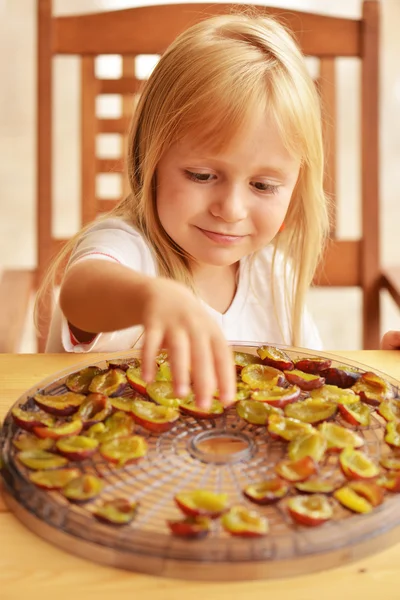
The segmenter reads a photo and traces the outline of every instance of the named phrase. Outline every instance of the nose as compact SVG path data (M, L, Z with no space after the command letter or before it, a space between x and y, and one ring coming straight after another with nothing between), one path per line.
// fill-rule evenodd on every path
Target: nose
M247 217L247 210L245 193L239 184L233 184L224 186L218 190L218 195L214 198L209 210L213 216L221 219L228 223L234 223L243 220Z

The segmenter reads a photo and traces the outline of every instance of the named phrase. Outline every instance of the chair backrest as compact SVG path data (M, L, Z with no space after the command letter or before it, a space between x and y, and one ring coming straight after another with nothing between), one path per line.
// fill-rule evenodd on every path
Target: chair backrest
M283 20L295 34L305 55L319 58L319 74L316 83L321 94L325 127L326 168L325 187L332 199L331 242L314 281L317 285L358 286L363 289L363 343L366 348L377 347L379 339L379 285L380 281L378 199L378 82L379 0L364 0L361 20L341 18L263 6L253 6L254 11L271 14ZM37 191L38 213L38 279L39 283L52 257L66 240L54 239L52 231L52 60L57 55L77 55L81 57L81 143L82 161L81 219L83 225L100 213L111 209L117 200L96 197L96 176L101 173L121 173L123 192L127 190L122 159L101 159L96 156L96 135L103 133L117 133L126 138L132 104L132 95L139 93L142 82L135 75L135 57L142 54L160 55L178 34L194 23L208 16L229 12L239 5L198 3L140 7L101 13L58 17L52 16L52 0L38 0L38 187ZM361 193L362 235L359 240L337 240L336 235L336 134L335 130L336 114L336 60L340 57L357 57L361 63ZM123 71L120 79L98 79L95 73L95 58L107 54L117 54L123 56ZM96 98L102 94L119 94L124 98L122 117L114 119L101 119L96 116Z

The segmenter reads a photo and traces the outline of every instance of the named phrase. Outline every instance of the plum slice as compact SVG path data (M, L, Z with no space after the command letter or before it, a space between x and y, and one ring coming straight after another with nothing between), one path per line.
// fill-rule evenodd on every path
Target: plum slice
M288 511L292 519L299 524L310 527L319 526L331 519L333 515L333 510L329 501L325 495L321 494L313 494L309 496L301 495L295 496L289 499L287 503Z
M314 460L310 456L306 456L297 461L285 460L280 461L275 467L275 471L279 476L288 481L294 483L304 481L317 472L317 466Z
M64 487L68 483L82 474L78 468L66 468L64 469L60 469L49 471L37 471L29 474L29 478L31 482L41 488L49 490L58 490Z
M269 531L269 524L268 519L254 510L250 510L244 506L234 506L225 514L221 517L221 524L225 531L226 531L233 536L244 537L259 537L267 535Z
M373 507L376 507L383 503L384 497L384 492L381 487L374 482L370 481L353 481L347 484L349 487L360 496L364 497Z
M311 458L317 463L321 461L324 456L327 446L326 438L318 431L315 432L296 437L289 443L288 454L291 461L298 461L307 456Z
M147 385L146 390L149 397L155 402L160 405L173 408L177 408L186 400L181 398L177 398L174 392L173 385L171 382L163 381L154 382Z
M280 370L289 370L293 369L293 363L290 357L282 350L273 346L264 345L257 349L257 353L262 360L263 364L274 367Z
M204 516L214 520L219 517L228 510L229 506L228 501L228 495L224 493L217 493L200 489L189 492L182 492L177 494L174 498L175 502L181 511L186 515L190 517L195 517Z
M155 380L158 381L167 381L171 382L172 380L172 375L171 368L168 362L166 361L165 361L160 364L159 365L156 373Z
M384 456L380 459L380 464L386 469L395 471L396 470L400 470L400 455L395 454L392 454Z
M379 405L378 409L378 413L387 421L400 421L400 403L398 400L390 399L389 400L385 400Z
M69 482L61 489L61 493L70 501L79 503L82 502L86 502L93 499L100 494L104 486L104 482L96 476L85 474L74 479Z
M241 377L243 382L247 383L252 390L258 390L267 389L274 386L279 386L283 384L285 380L283 373L276 368L265 365L257 364L252 364L243 368L241 372Z
M283 388L278 386L271 386L271 388L259 390L252 392L251 398L256 401L263 402L275 407L282 408L288 404L296 402L302 392L298 386L293 385L287 388Z
M243 494L251 501L257 504L262 505L270 504L276 502L285 496L289 490L289 485L281 479L277 477L274 477L267 480L247 486L243 491Z
M130 358L128 359L120 359L108 360L107 363L107 367L110 369L119 369L126 372L129 368L136 368L140 366L140 360L137 358Z
M365 372L352 387L353 391L355 391L364 402L373 406L377 406L385 400L393 398L394 394L392 386L384 379L371 372Z
M302 358L295 361L295 368L303 372L311 374L320 374L324 370L328 369L331 365L332 360L325 358L319 357L315 357L307 358Z
M265 403L252 400L240 400L236 405L236 410L238 415L249 423L256 425L266 425L271 414L283 415L282 410Z
M376 482L378 486L393 493L400 493L400 473L397 471L388 471L383 475L378 478Z
M141 371L141 367L130 367L126 372L126 376L127 380L132 388L141 394L146 395L146 382L142 378Z
M93 425L106 419L111 413L113 408L109 398L105 394L97 393L90 393L79 407L75 416L80 418L85 428Z
M285 376L287 380L294 385L297 385L301 390L308 391L322 387L325 383L325 379L319 375L309 374L311 373L306 373L297 369L294 369L290 371L284 371Z
M51 427L43 427L45 426L34 427L34 432L38 437L43 439L48 438L54 439L56 440L65 437L76 435L78 435L82 429L83 425L82 421L80 419L76 419L72 421L67 421L60 424L57 424Z
M137 399L133 402L132 416L137 423L146 429L153 432L158 433L164 432L170 430L178 419L180 415L179 411L173 408L157 405L151 402Z
M303 482L296 483L294 487L301 493L316 494L329 494L333 492L338 486L338 485L333 482L326 480L317 478L313 478Z
M342 417L350 424L356 426L360 425L363 426L369 426L371 418L371 414L370 410L366 405L361 402L356 402L351 404L339 404L338 407Z
M36 394L34 398L37 405L46 412L60 417L71 415L76 412L81 404L85 400L86 396L82 394L78 394L74 392L68 392L64 394L51 396L51 395Z
M213 399L210 407L208 410L201 408L196 404L194 399L190 400L180 405L179 409L183 413L198 419L212 419L216 418L220 416L224 413L224 408L220 401Z
M39 450L27 450L19 452L17 455L18 460L25 466L33 470L47 470L60 468L65 466L68 462L66 458L52 453L45 450Z
M57 450L64 456L70 460L74 461L78 461L86 459L92 456L96 451L99 445L99 441L93 438L88 438L90 437L76 435L71 437L61 439L56 442Z
M83 394L87 394L89 390L90 383L95 376L100 374L102 371L101 369L95 366L90 366L68 376L65 382L66 387L71 391L76 393Z
M126 525L132 521L137 511L138 506L137 502L133 502L123 498L115 498L117 499L108 500L103 502L92 510L93 516L99 520L99 521L114 525Z
M346 447L359 448L363 446L364 442L363 438L353 431L336 424L337 423L331 423L325 422L319 425L319 430L327 441L327 450L333 452L339 452Z
M335 367L330 367L322 370L320 374L324 377L327 384L336 386L343 389L348 388L355 384L360 377L362 373L357 369L353 369L352 367L342 366Z
M236 367L236 371L240 373L245 366L256 364L261 364L261 360L259 357L249 353L242 352L238 352L234 351L233 354L234 362Z
M89 391L93 393L99 393L108 396L116 396L120 395L127 385L127 373L120 369L109 369L108 371L100 373L93 378L89 386Z
M101 442L109 441L115 438L126 437L133 433L135 426L132 416L122 411L118 411L107 418L105 422L98 423L89 428L87 432L88 437L92 437L99 440Z
M390 446L394 448L400 448L400 421L389 421L386 426L386 432L384 440Z
M272 414L268 420L268 431L273 438L277 439L281 439L285 441L289 441L300 435L315 432L315 430L311 424L298 421L299 420L284 417L278 414Z
M36 450L40 449L43 450L47 450L51 449L54 445L54 441L50 438L40 439L35 435L26 432L19 434L18 438L13 439L13 445L19 450Z
M131 414L133 409L135 398L127 397L113 397L109 399L111 407L116 411L120 411Z
M136 462L147 453L148 448L146 440L141 436L135 436L112 439L101 444L99 450L101 455L110 462L117 463L119 467Z
M379 506L384 501L384 492L380 486L373 482L367 481L354 481L340 488L334 493L334 497L344 506L354 512L363 513L368 513L375 507Z
M176 536L184 538L193 538L198 539L206 537L210 531L212 522L210 518L202 516L196 517L188 517L178 520L168 520L167 523L172 533Z
M372 479L379 475L379 468L367 455L362 452L347 446L340 454L339 459L340 466L345 476L349 479Z
M318 399L316 398L308 398L308 399L285 406L284 410L285 416L296 419L303 422L311 424L317 424L331 418L336 414L338 406L336 403Z
M348 389L343 389L337 386L324 384L322 387L311 391L310 395L312 398L325 400L339 404L345 404L354 403L360 400L359 396L352 390Z
M21 428L27 431L32 431L34 427L45 426L51 426L55 423L55 419L47 413L43 411L32 411L24 410L19 407L14 407L11 412L13 418L15 423Z

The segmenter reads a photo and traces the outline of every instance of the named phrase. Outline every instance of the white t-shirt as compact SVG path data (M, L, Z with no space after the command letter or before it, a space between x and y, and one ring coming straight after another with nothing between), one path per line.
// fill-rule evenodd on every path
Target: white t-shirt
M228 310L223 315L203 302L207 311L219 324L227 340L231 342L241 342L291 345L290 322L284 299L283 259L276 261L275 269L276 277L275 283L276 307L275 312L271 291L271 268L273 251L272 247L266 247L250 262L250 258L245 258L240 261L239 279L236 294ZM72 254L68 266L86 258L114 261L151 277L157 277L157 267L150 247L138 231L121 218L110 218L95 223L91 229L83 235ZM136 326L114 332L100 333L89 343L78 343L70 332L67 321L61 311L57 301L53 315L47 344L46 352L103 352L122 351L132 348L139 340L143 331L142 326ZM317 350L322 349L322 344L316 327L308 311L306 309L303 316L301 346Z

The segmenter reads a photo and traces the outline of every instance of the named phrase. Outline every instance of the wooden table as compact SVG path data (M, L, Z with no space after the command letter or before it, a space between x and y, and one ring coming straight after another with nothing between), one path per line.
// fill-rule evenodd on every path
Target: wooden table
M400 600L400 543L367 558L344 567L296 578L234 583L209 583L167 579L142 575L102 566L71 555L42 540L28 530L8 511L0 496L0 600L57 600L70 599L83 600L100 599L115 600L202 600L206 599L231 600L339 600L343 598L355 600ZM8 409L24 391L44 378L58 371L88 360L88 356L68 355L0 355L0 421L4 418ZM395 352L371 351L341 352L341 356L358 361L400 379L400 354ZM91 355L93 361L101 359L101 355Z

